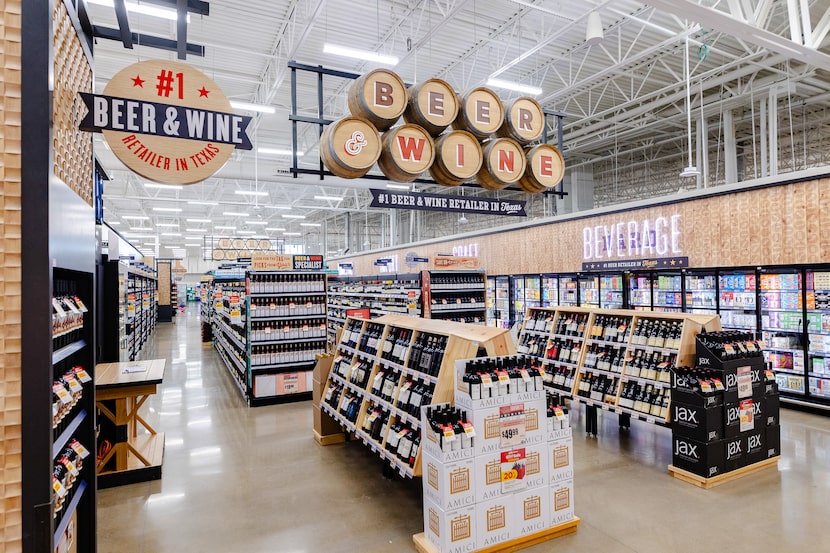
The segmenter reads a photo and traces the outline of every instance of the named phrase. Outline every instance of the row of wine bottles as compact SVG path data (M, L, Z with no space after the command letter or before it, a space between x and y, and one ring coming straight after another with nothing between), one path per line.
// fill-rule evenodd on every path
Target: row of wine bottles
M326 328L323 319L291 319L293 320L273 321L251 321L250 326L250 341L254 342L324 338L326 334Z
M52 391L52 428L57 430L67 415L72 412L75 406L79 403L83 396L83 385L93 380L82 366L75 366L54 381Z
M665 419L668 413L670 394L670 388L661 388L652 384L646 384L635 381L626 381L620 391L620 378L596 373L588 372L583 374L578 384L577 395L596 401L627 408L649 415ZM617 398L618 392L620 395L618 402Z
M319 274L250 274L250 292L258 294L263 293L284 293L325 292L325 277Z
M430 286L431 290L459 290L484 288L484 274L446 274L430 273Z
M625 374L629 376L647 379L665 383L671 383L671 370L675 368L677 358L677 354L659 351L655 351L650 354L638 349L628 361L625 367Z
M752 332L733 330L728 331L708 332L703 332L697 335L697 341L722 361L746 358L761 357L763 354L764 345L762 341L755 338Z
M477 358L467 362L462 379L466 387L467 392L473 400L485 399L507 395L513 393L521 393L543 390L543 379L539 361L532 357L524 355Z
M273 345L264 345L262 346L252 345L251 350L251 366L262 366L306 362L310 362L314 361L317 355L324 353L325 348L322 342L314 342L310 343Z
M421 435L417 427L396 417L386 408L380 404L372 402L369 406L361 427L374 441L380 444L402 464L414 468L420 446Z
M396 363L432 376L437 376L442 364L444 355L448 342L448 337L421 332L412 344L412 330L392 327L381 343L384 329L383 325L371 323L367 324L365 330L361 333L362 322L358 321L353 321L344 328L344 333L341 342L364 353L371 355L378 355L383 359Z
M631 340L631 344L640 346L673 349L679 349L682 331L682 321L676 320L650 319L639 319L635 327Z
M84 459L89 456L89 452L78 440L72 439L57 457L53 465L52 484L55 495L55 500L53 510L53 518L57 518L66 506L76 482L84 465Z
M251 317L280 317L318 315L324 315L326 312L326 304L321 300L322 296L288 296L286 297L260 298L251 298Z

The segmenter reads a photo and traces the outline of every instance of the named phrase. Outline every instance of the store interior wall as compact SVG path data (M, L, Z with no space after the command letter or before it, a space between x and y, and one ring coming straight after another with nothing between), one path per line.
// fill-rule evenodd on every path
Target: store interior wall
M0 176L0 255L3 261L0 271L0 392L0 498L2 505L0 512L0 551L18 551L22 546L22 496L21 403L21 317L22 313L21 294L22 277L21 266L21 57L21 0L4 0L0 9L0 28L3 32L0 42L3 60L0 93L0 135L4 138Z

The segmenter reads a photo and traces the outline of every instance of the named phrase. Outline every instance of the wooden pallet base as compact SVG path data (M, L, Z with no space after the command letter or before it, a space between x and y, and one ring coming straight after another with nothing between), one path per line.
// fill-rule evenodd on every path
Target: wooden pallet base
M131 440L130 444L146 459L149 465L130 452L128 456L128 464L125 470L114 470L97 472L97 485L99 489L161 479L164 451L164 433L160 432L154 435L141 435Z
M581 520L578 516L571 521L540 532L512 540L483 549L477 549L472 553L510 553L569 534L576 532ZM428 540L423 532L412 536L418 553L440 553L438 549Z
M344 442L346 441L346 437L345 433L340 433L330 434L322 436L315 430L313 430L315 440L319 445L325 446Z
M676 467L668 465L669 475L704 489L709 489L727 482L735 480L762 470L772 466L776 466L780 457L776 456L760 462L752 464L724 474L710 478L706 478Z

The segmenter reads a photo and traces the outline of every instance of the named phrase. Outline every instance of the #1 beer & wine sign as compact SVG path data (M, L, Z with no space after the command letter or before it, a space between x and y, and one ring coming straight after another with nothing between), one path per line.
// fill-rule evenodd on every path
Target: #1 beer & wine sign
M452 196L453 195L393 191L377 189L370 189L372 197L371 207L436 211L509 216L526 216L525 201L515 200L504 200L476 197Z
M205 180L221 169L236 148L249 150L253 148L246 130L252 118L233 113L230 102L215 82L200 71L184 63L162 60L152 60L132 64L112 77L101 95L80 93L89 112L79 126L83 130L102 133L113 152L132 171L150 180L167 184L191 184Z

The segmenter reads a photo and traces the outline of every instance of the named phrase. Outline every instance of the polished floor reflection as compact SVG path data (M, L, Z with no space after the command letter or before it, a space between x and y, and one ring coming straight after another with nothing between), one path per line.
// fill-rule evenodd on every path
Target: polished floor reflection
M147 422L167 434L162 480L99 491L99 553L177 553L198 551L238 553L384 553L415 551L410 536L422 530L420 481L384 480L379 461L357 442L320 448L312 439L310 402L249 409L212 348L200 344L199 322L193 305L173 324L162 324L141 357L168 359L167 372L159 393L148 401ZM671 459L669 431L634 421L630 431L619 432L613 415L600 420L600 438L589 438L575 431L575 509L583 521L576 534L524 550L530 553L554 552L653 553L693 553L723 551L782 552L830 552L823 530L830 516L830 419L786 410L782 412L782 458L778 467L711 490L702 490L669 477L665 468Z

